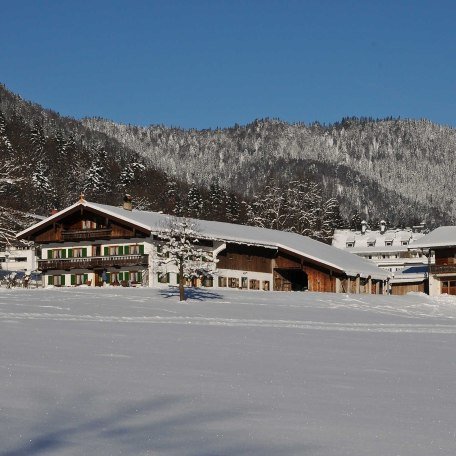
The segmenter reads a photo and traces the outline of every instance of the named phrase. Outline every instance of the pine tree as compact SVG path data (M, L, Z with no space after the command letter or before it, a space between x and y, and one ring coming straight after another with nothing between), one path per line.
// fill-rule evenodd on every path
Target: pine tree
M198 218L202 216L203 210L203 199L201 194L198 188L195 183L192 183L188 193L187 202L188 200L187 207L187 212L190 217Z

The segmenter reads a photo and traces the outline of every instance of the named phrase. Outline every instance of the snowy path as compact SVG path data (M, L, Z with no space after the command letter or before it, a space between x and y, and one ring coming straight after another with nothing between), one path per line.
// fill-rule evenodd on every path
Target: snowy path
M456 298L444 297L434 300L422 295L388 297L301 293L272 293L227 291L195 292L187 303L178 303L174 292L143 289L14 290L0 292L0 456L37 455L251 455L401 455L456 455Z

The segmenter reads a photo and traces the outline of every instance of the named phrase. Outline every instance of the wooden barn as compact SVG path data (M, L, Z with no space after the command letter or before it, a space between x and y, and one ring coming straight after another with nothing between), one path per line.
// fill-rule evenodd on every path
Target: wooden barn
M89 202L81 198L78 202L19 233L18 238L34 241L39 248L38 268L43 272L45 286L97 286L106 285L159 287L178 284L178 272L171 267L164 273L157 269L155 258L161 242L157 237L172 217L160 213L132 210L129 200L122 208ZM197 220L198 238L203 249L210 252L216 264L216 270L211 278L203 277L192 281L189 285L219 288L225 287L248 290L281 291L304 291L358 293L385 293L388 274L371 263L352 254L297 234L247 226L201 220Z

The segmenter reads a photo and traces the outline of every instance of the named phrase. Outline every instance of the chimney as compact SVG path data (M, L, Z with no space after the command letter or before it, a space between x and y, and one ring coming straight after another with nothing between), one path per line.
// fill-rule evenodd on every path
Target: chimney
M361 233L364 234L366 233L367 227L367 222L364 220L362 220L361 223Z
M380 223L380 234L384 234L386 231L386 224L385 220L381 220Z
M124 195L123 204L123 209L125 210L132 211L132 199L131 195L127 194Z

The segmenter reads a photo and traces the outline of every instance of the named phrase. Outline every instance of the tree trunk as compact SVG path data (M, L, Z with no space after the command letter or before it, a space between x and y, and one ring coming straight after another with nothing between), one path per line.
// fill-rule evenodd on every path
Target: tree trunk
M185 301L186 299L185 295L184 282L184 265L182 261L181 261L179 265L179 289L180 301Z

